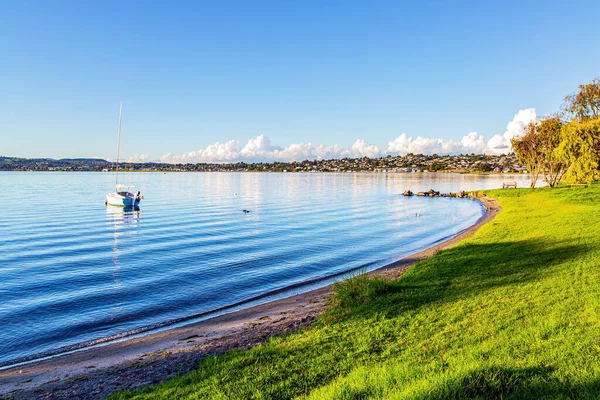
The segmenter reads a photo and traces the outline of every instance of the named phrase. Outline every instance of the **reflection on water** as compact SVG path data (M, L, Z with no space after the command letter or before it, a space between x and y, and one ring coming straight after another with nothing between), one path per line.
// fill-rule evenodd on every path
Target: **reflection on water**
M124 225L134 223L136 226L141 215L141 211L139 206L123 207L110 206L106 206L106 213L109 218L109 220L114 221L115 231L119 230Z
M106 213L110 220L114 225L113 234L114 242L112 246L113 252L112 261L114 266L112 275L113 277L115 293L120 290L120 279L119 274L121 267L121 253L118 246L119 236L134 234L138 234L138 226L141 213L139 206L124 207L106 206ZM111 308L111 315L110 319L113 320L122 312L122 307L118 304L114 304Z
M120 254L118 243L120 236L137 234L139 221L141 217L141 212L139 206L125 207L106 206L106 211L107 215L114 226L113 233L114 242L112 246L114 253L112 258L115 269L113 275L115 278L115 286L119 287L118 276L118 271L121 267L119 258Z
M481 207L474 201L442 198L404 198L403 190L426 191L432 188L443 192L501 187L504 180L517 181L520 186L527 186L528 176L478 176L443 174L375 174L175 173L127 173L127 180L145 193L143 210L104 206L105 193L114 185L112 174L92 173L0 173L0 191L8 192L17 184L23 188L21 200L0 216L0 275L3 281L0 290L0 364L64 347L124 334L202 313L313 280L317 280L358 268L377 268L459 232L475 222L481 216ZM71 193L70 203L66 205L55 193L61 191Z

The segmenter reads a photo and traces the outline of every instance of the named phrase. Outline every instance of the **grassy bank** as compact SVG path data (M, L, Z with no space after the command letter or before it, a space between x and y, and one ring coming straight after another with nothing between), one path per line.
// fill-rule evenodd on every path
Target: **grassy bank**
M599 398L600 388L600 185L588 188L491 191L487 194L497 197L503 211L494 221L482 227L475 236L418 264L396 281L370 280L360 276L338 288L335 306L308 329L271 340L249 351L236 351L204 361L196 372L139 392L116 394L115 399L144 398L150 399L193 398L240 399L263 398L355 399L360 398Z

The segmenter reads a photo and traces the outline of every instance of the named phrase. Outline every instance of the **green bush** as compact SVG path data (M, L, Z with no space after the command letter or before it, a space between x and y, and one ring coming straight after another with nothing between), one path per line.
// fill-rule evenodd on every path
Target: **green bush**
M353 276L337 283L333 285L334 293L332 299L334 305L344 308L351 308L366 304L383 294L389 292L390 288L389 282L382 278L376 277L372 277L363 271L351 275Z

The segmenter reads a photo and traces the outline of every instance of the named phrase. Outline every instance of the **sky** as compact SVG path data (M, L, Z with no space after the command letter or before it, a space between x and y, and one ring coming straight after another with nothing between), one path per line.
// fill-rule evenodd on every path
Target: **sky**
M146 2L16 1L0 0L0 156L65 158L70 157L116 158L119 101L123 102L121 158L132 161L201 162L263 161L415 153L506 153L510 138L521 134L524 124L559 110L564 97L600 74L600 34L597 29L600 2L596 1L362 1L236 1Z

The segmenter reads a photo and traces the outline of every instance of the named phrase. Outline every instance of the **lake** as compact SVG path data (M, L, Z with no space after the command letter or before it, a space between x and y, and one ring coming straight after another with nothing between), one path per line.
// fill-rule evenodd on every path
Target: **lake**
M114 173L0 172L0 191L6 195L0 219L0 366L152 330L181 324L208 317L212 311L226 312L231 304L239 308L312 289L340 279L349 271L376 269L454 235L474 224L483 213L482 205L472 200L444 198L402 197L403 190L424 191L432 188L443 192L501 187L503 181L518 181L521 188L528 185L528 175L517 176L402 173L121 173L121 182L131 184L145 196L137 212L104 206L105 193L114 189Z

